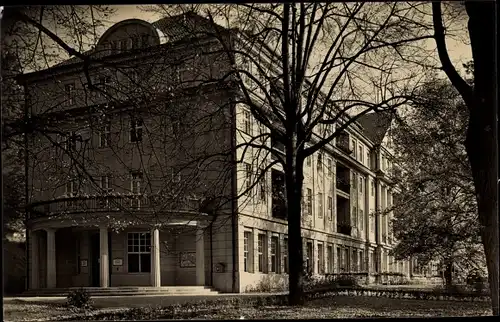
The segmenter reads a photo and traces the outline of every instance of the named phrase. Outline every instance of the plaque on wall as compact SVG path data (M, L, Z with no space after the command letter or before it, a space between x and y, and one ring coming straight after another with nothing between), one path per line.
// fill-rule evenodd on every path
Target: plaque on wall
M183 268L192 267L196 267L196 253L194 252L181 252L180 255L180 267Z
M113 259L113 266L122 266L123 264L123 260L120 258L116 258L118 259Z
M87 260L81 260L81 267L87 267L88 265L88 264Z

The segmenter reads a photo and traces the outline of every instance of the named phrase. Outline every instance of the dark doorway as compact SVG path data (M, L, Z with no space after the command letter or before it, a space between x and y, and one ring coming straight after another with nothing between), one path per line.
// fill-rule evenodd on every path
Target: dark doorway
M90 240L90 253L91 287L100 287L100 262L99 264L100 258L100 235L97 233L91 235Z

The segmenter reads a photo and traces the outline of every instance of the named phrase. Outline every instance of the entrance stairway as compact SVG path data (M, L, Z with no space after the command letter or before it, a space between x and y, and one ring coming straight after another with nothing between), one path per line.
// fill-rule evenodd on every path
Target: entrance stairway
M26 291L21 295L26 296L32 296L45 297L52 296L56 297L67 296L72 291L83 289L92 296L122 296L145 295L179 296L215 295L219 294L219 292L207 286L167 286L156 288L157 287L139 286L126 286L122 287L110 287L106 288L92 287L85 287L81 288L77 287L67 288L41 289L34 289Z

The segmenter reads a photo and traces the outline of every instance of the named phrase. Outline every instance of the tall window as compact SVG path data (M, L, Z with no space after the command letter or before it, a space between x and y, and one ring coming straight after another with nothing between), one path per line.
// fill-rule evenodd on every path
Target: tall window
M307 214L311 216L313 215L312 198L312 190L309 188L307 188L307 203L306 201L307 209Z
M109 176L106 175L104 176L99 177L99 187L100 187L102 192L104 193L108 193L112 190L110 181L111 181Z
M370 157L370 153L367 147L366 154L366 163L369 168L371 167Z
M78 181L75 176L66 183L65 188L65 195L69 197L73 197L77 195L78 191Z
M349 272L350 268L350 255L349 250L348 248L344 248L344 252L342 260L343 260L343 264L342 265L344 269L345 272Z
M363 193L363 184L364 178L360 176L359 177L359 192L362 193Z
M327 247L327 272L329 273L333 273L333 246L329 245Z
M284 273L288 273L289 272L288 267L288 239L286 238L284 238L283 245L283 253L284 269Z
M131 118L130 121L130 142L138 142L142 141L143 126L143 122L142 119L136 118Z
M342 257L341 248L339 247L338 246L336 250L337 252L337 273L341 273L343 270Z
M375 181L373 180L371 180L371 196L374 196L375 192Z
M309 156L307 157L306 158L306 164L307 166L311 166L311 157Z
M260 169L260 173L261 177L259 181L259 195L261 202L266 202L267 192L266 186L267 182L266 177L266 173L264 173L264 169L265 170L262 166Z
M265 125L259 122L258 125L260 139L261 143L265 143L266 139L266 136L267 130Z
M318 153L317 163L317 167L318 171L321 171L322 169L323 157L323 153L321 152Z
M111 125L108 123L106 123L102 128L100 132L99 133L99 138L98 147L108 147L110 143L111 131Z
M250 272L250 266L251 260L250 262L250 257L251 251L250 253L251 241L251 232L249 231L245 231L244 234L244 271L246 272Z
M133 172L132 174L131 172L131 193L134 195L131 200L131 206L134 208L139 208L140 206L140 198L139 200L137 196L141 193L141 191L142 173L137 172Z
M364 213L363 209L359 209L359 226L362 231L364 227Z
M353 221L354 225L357 225L357 216L358 218L357 207L355 206L353 206L352 211L352 223Z
M306 247L306 268L308 272L312 273L313 271L312 261L313 259L313 246L312 242L307 242Z
M128 272L134 272L149 273L151 270L151 237L149 231L144 233L128 233Z
M323 218L324 213L323 212L323 193L318 193L318 218Z
M264 254L265 244L266 235L264 234L259 234L258 237L258 271L260 272L264 272L265 268L265 258Z
M123 52L128 50L128 39L122 39L120 42L120 51Z
M243 114L244 130L246 134L252 135L251 129L252 131L251 122L251 116L250 111L246 110L243 110Z
M328 217L329 221L332 221L333 213L333 198L330 196L328 196L328 202L327 200L328 204Z
M332 160L333 159L329 158L327 160L327 174L328 176L332 176Z
M366 270L363 255L363 251L360 251L359 254L359 270L362 272Z
M252 165L246 162L244 163L245 167L245 190L249 190L247 192L249 194L251 194L250 188L252 184Z
M355 140L351 140L351 147L353 152L353 156L356 160L357 156L357 151L356 142Z
M75 85L74 83L70 83L65 85L65 99L66 105L70 106L74 104L75 102Z
M364 163L364 150L362 145L360 143L359 148L359 158L361 163Z
M271 257L271 272L277 273L279 269L279 257L278 250L279 244L278 237L273 236L272 238L271 236L271 245L270 249Z
M353 272L357 272L358 270L358 252L356 249L353 249L352 252L352 270Z
M318 250L317 248L318 254L318 264L317 262L318 268L318 272L319 274L323 274L325 273L324 262L324 251L323 244L318 244Z

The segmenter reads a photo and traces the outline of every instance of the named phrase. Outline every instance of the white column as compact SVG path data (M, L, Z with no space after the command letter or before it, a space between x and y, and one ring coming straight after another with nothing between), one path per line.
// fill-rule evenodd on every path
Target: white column
M46 282L47 288L56 288L57 283L56 282L56 252L55 233L55 229L46 229L47 235L47 271Z
M199 286L204 286L205 284L205 278L204 247L204 229L200 227L197 229L196 238L196 284Z
M151 270L151 285L154 287L161 287L161 277L160 246L160 242L159 229L154 227L151 232L152 239L151 250L151 263L152 261Z
M31 289L35 289L39 288L39 274L40 270L39 263L39 239L38 232L36 231L31 231L31 285Z
M109 260L108 235L108 231L107 227L100 227L100 287L105 288L109 287Z

